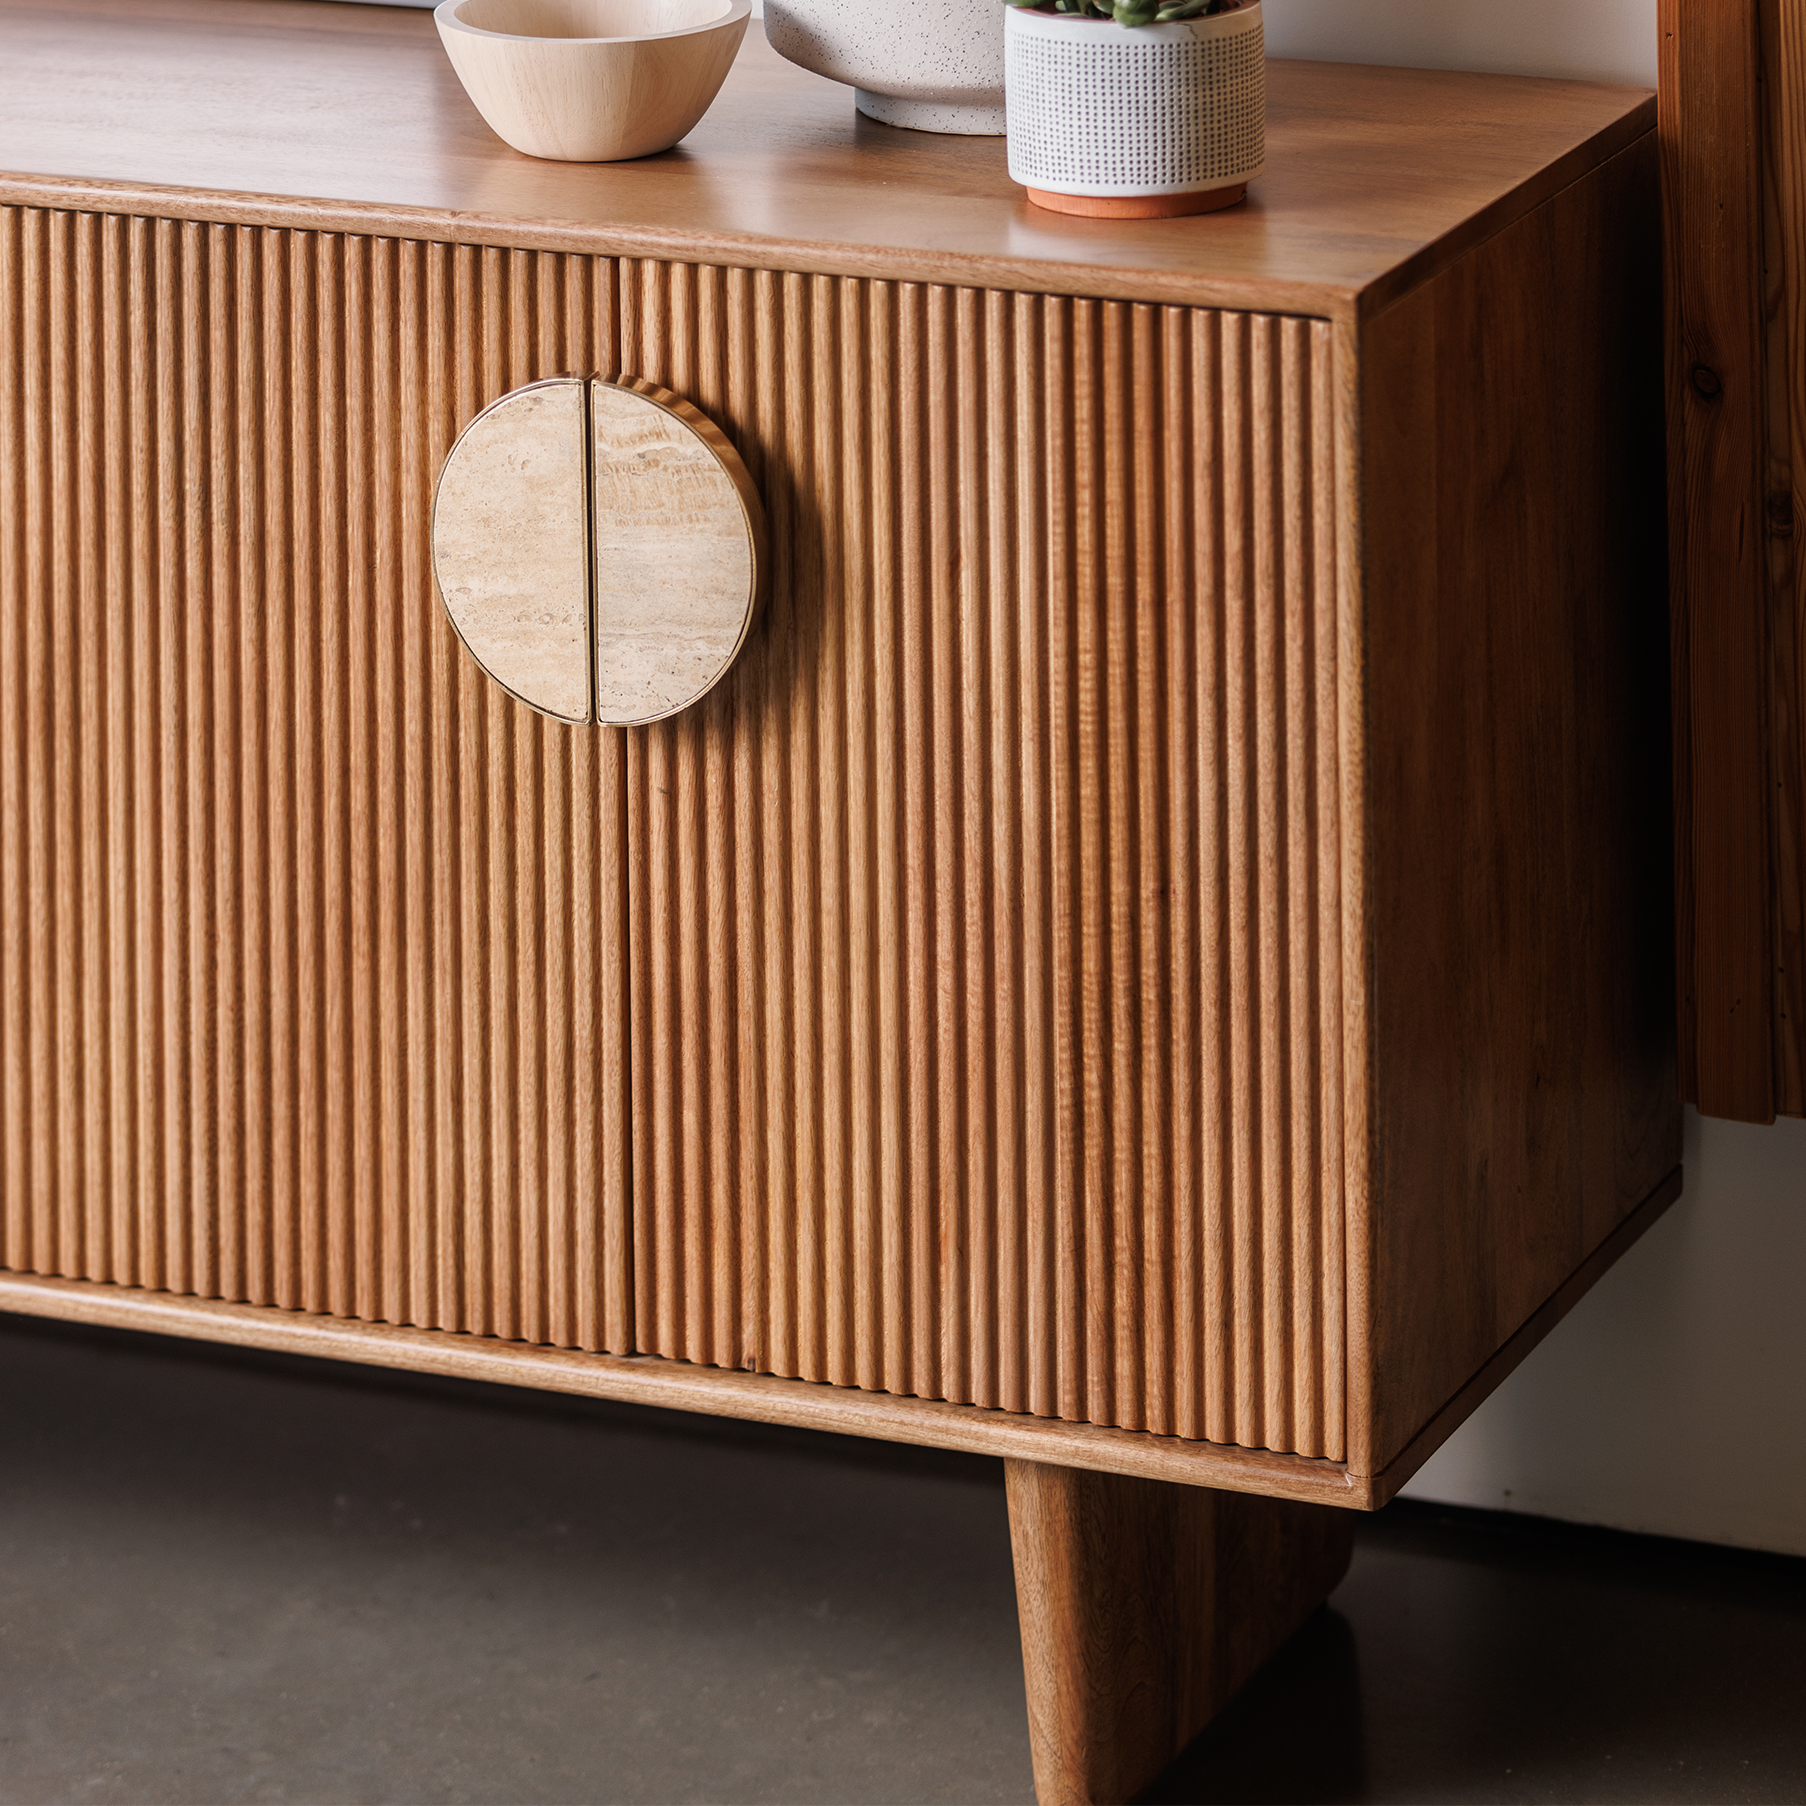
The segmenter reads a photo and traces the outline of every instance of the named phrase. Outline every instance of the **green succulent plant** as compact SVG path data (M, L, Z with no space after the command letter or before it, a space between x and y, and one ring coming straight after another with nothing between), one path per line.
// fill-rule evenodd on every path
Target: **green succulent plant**
M1123 26L1135 27L1211 16L1238 9L1241 0L1004 0L1007 4L1050 14L1111 21Z

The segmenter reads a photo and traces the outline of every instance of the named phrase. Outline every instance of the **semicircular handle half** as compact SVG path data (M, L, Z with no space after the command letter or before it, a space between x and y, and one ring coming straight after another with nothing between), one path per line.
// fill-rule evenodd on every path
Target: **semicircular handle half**
M757 615L765 560L765 527L760 498L742 459L718 427L690 403L651 383L620 377L591 382L595 718L604 724L635 725L658 721L695 703L721 680L744 644Z
M469 422L446 458L436 492L431 536L434 573L445 610L468 650L488 675L517 698L562 722L591 720L589 506L585 477L587 398L584 380L565 376L527 385L501 396Z

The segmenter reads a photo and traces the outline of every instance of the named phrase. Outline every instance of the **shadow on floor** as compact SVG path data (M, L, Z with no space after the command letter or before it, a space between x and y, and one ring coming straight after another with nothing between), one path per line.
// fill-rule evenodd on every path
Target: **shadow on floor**
M1157 1802L1793 1802L1806 1799L1806 1561L1403 1500L1360 1525L1352 1572L1332 1600L1144 1797Z
M0 1316L0 1806L261 1802L938 1802L1027 1801L1032 1795L1000 1463L959 1456ZM1159 1801L1792 1801L1806 1798L1806 1562L1406 1504L1362 1523L1353 1570L1334 1597L1147 1797Z

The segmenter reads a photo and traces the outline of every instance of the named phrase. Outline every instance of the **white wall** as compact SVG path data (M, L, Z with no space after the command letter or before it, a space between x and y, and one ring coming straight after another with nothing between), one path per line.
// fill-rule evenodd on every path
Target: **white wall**
M1761 1129L1704 1121L1688 1113L1685 1195L1421 1472L1409 1494L1806 1555L1806 1157L1806 1122ZM1657 44L1654 0L1266 0L1268 46L1276 55L1466 68L1655 84Z
M1657 49L1656 0L1419 0L1265 0L1266 38L1271 55L1314 59L1471 69L1655 85Z
M1806 1555L1806 1167L1806 1122L1792 1120L1765 1129L1702 1119L1688 1112L1685 1153L1686 1193L1415 1478L1410 1495Z

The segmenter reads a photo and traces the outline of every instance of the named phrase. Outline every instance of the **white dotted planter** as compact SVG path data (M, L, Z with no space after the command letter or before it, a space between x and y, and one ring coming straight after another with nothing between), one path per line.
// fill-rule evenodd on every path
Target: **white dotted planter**
M1121 218L1165 217L1210 211L1238 203L1265 165L1265 59L1259 0L1234 12L1162 25L1123 27L1111 22L1008 8L1004 26L1009 172L1035 203L1058 211Z
M972 135L1001 135L1004 131L1004 7L999 0L918 0L903 11L891 0L765 0L764 21L767 39L779 54L810 71L853 87L858 111L884 123L916 130Z

